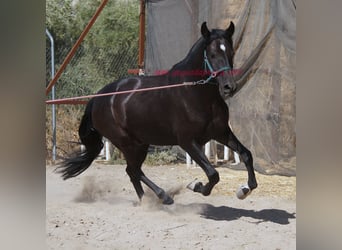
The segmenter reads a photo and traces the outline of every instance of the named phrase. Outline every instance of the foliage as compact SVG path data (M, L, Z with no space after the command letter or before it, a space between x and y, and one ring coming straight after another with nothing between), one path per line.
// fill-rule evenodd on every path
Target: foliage
M112 81L127 74L127 69L136 67L138 44L139 18L139 6L137 1L129 0L131 1L110 0L107 4L77 51L74 57L63 73L56 86L58 95L60 97L90 94L96 92L99 88ZM56 63L58 68L93 15L100 4L101 0L85 0L81 1L65 0L47 0L46 8L46 26L53 36L55 41ZM49 46L47 39L47 49ZM116 63L121 60L122 62Z
M81 31L80 27L76 21L76 15L75 10L72 6L73 0L46 0L46 27L50 32L54 38L55 46L56 48L67 47L71 47L77 39L78 33L79 35ZM55 58L57 59L61 59L58 53Z
M171 164L177 162L178 158L177 159L177 154L171 150L165 150L163 151L156 151L148 153L145 160L143 164L145 164L149 166L153 166L166 165ZM111 158L109 162L111 164L126 164L126 162L121 152L115 147L112 153L111 154Z
M106 5L68 65L55 85L56 94L56 98L70 97L93 94L105 85L113 81L126 75L128 68L137 68L139 21L139 2L135 0L109 0ZM101 0L46 0L46 27L53 36L55 45L55 68L57 71L61 64L101 3ZM77 132L80 119L83 112L84 106L80 105L75 106L69 105L57 105L57 152L58 156L64 155L70 151L69 142L78 140ZM46 120L46 125L47 151L50 152L51 148L51 118L50 107L47 107ZM51 80L50 55L50 42L48 38L46 40L46 84ZM64 133L68 131L73 133ZM59 126L63 123L63 127Z
M167 165L173 163L177 161L177 155L170 150L166 151L163 151L150 153L148 154L144 163L151 166L163 165Z
M115 147L114 147L112 152L111 154L111 158L109 162L109 164L120 164L118 165L126 164L126 162L124 158L123 157L122 153Z

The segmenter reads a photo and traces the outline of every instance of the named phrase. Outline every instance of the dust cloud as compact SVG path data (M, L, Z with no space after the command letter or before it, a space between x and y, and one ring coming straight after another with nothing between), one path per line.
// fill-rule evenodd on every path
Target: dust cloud
M111 193L111 189L108 183L104 182L100 182L95 180L95 176L85 176L83 182L83 186L80 192L75 198L74 200L77 202L90 203L105 199L108 194Z

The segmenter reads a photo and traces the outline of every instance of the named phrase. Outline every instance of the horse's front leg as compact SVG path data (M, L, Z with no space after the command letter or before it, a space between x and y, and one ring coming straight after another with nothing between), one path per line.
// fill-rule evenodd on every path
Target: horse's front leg
M243 185L237 189L237 196L239 199L243 199L247 197L251 192L251 191L257 187L257 182L255 176L253 164L253 158L251 153L237 138L233 133L229 127L224 134L221 137L215 138L217 141L227 146L231 149L239 154L247 169L248 173L248 183L247 185Z
M219 181L219 174L210 163L209 161L201 149L200 145L199 145L194 141L190 143L185 145L181 145L181 146L191 157L204 171L208 177L209 181L206 185L203 185L202 182L195 182L188 184L188 188L196 192L201 192L204 196L208 196L211 192L213 188Z

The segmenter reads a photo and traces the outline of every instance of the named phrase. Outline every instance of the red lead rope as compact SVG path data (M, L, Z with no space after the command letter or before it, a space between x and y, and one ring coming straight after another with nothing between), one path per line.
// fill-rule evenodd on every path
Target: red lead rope
M162 89L171 88L194 85L197 83L195 82L183 82L185 83L170 85L155 87L146 88L129 90L124 91L112 92L100 94L96 94L83 96L66 98L60 99L50 100L46 101L46 104L63 104L74 103L83 104L87 102L85 101L77 101L77 100L89 98L105 96L116 95L132 93L139 92L149 91Z

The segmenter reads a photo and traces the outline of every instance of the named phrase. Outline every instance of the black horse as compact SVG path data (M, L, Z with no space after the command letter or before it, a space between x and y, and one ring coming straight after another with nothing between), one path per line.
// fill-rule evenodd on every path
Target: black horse
M103 87L98 93L106 93L178 84L183 82L185 86L142 92L137 92L93 98L88 103L81 121L79 129L80 141L85 145L86 151L66 160L57 168L57 172L62 173L63 178L67 179L78 175L88 168L103 148L102 137L108 138L123 154L127 162L126 170L140 200L144 193L141 182L151 188L164 204L172 204L173 200L166 192L146 177L141 168L146 157L149 145L178 145L186 151L205 172L209 180L207 184L198 182L188 186L194 191L201 193L206 196L210 194L213 188L219 181L219 175L202 151L202 146L211 139L218 141L239 153L248 171L248 184L240 188L238 198L245 198L257 185L254 172L252 155L248 149L241 144L228 126L229 112L224 97L234 91L236 87L233 75L233 59L234 55L232 37L235 28L232 22L226 30L215 29L209 31L205 22L201 26L201 37L193 46L186 57L181 61L173 66L166 74L155 76L130 77L116 81Z

